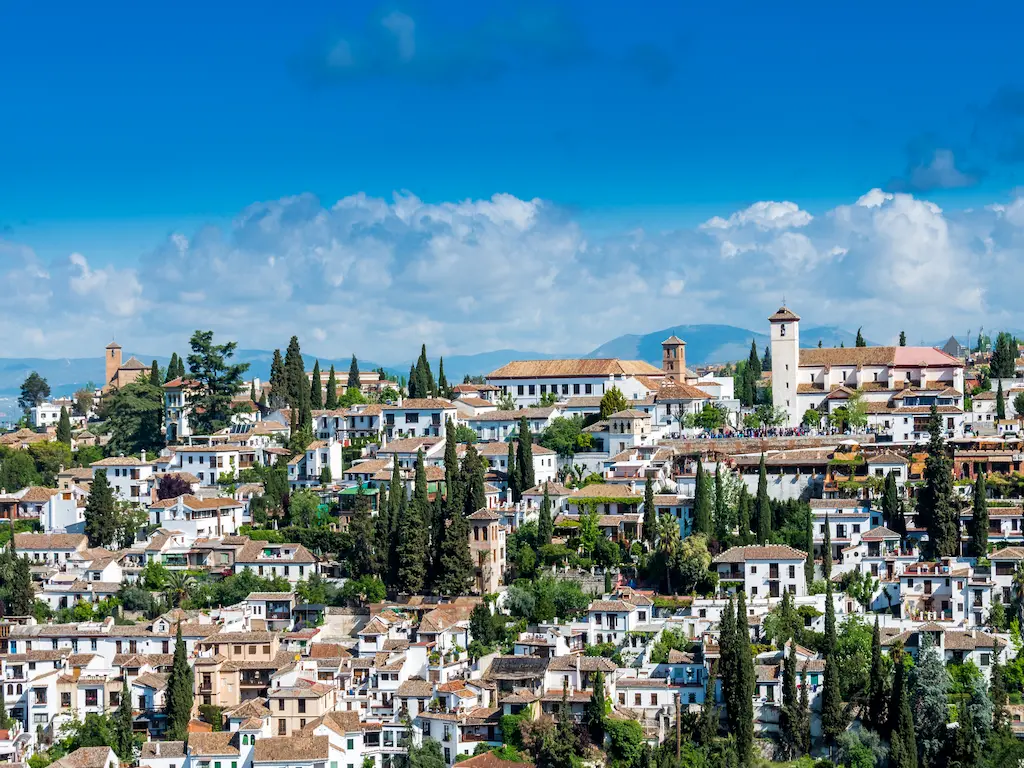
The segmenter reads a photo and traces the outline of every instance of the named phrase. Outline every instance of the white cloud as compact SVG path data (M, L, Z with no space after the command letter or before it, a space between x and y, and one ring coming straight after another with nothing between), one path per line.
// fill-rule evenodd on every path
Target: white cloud
M618 334L646 332L680 323L723 323L761 330L783 295L808 323L862 327L869 337L886 339L905 329L912 338L938 338L966 327L1024 327L1015 288L1024 278L1024 198L964 211L946 211L913 195L870 190L854 202L812 215L792 203L761 203L693 228L654 232L640 228L589 236L568 212L551 203L500 194L484 200L428 203L406 192L387 200L355 193L327 207L308 194L248 205L226 229L209 227L171 237L135 264L109 264L93 253L75 253L45 265L27 246L0 241L0 277L18 302L0 312L10 355L79 356L100 348L113 336L143 354L180 352L194 328L210 328L248 348L278 348L297 333L311 352L326 356L358 355L386 364L414 356L423 341L438 354L471 353L506 347L556 353L583 353Z

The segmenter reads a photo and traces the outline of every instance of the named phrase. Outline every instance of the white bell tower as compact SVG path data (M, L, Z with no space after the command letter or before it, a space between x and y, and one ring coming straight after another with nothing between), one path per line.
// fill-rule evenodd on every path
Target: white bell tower
M800 317L783 305L776 313L769 317L772 361L772 391L774 408L786 411L788 418L786 424L791 427L799 426L803 415L799 410L797 395L797 384L799 365L799 325Z

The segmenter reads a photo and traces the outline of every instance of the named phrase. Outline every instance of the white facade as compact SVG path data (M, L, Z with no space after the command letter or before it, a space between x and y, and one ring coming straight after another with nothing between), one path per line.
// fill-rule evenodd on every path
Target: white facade
M788 591L796 597L805 596L807 588L804 569L807 553L782 545L756 546L733 547L713 559L713 566L717 569L722 586L741 585L746 594L752 599L781 597L784 591Z
M148 504L152 496L152 491L155 487L154 468L153 462L146 461L144 452L142 458L126 457L107 458L91 464L92 470L104 472L116 498L139 504Z

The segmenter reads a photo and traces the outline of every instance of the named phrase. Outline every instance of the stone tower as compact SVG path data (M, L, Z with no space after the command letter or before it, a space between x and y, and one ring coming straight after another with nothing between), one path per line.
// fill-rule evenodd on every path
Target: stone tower
M111 342L106 348L105 361L105 372L106 378L104 384L103 389L108 389L116 385L116 381L117 373L122 364L122 349L120 345L115 342Z
M685 382L686 371L685 360L685 342L674 335L662 342L663 353L662 368L669 379L680 383Z
M786 423L790 427L799 426L803 414L799 412L797 393L797 376L799 368L799 325L800 317L783 305L776 313L769 317L772 364L772 394L774 407L786 411L788 417Z

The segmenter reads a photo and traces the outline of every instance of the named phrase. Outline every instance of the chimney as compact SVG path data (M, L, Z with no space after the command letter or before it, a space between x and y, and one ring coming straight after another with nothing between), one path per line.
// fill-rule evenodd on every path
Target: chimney
M142 463L145 463L147 458L147 454L145 450L142 450L140 454Z

